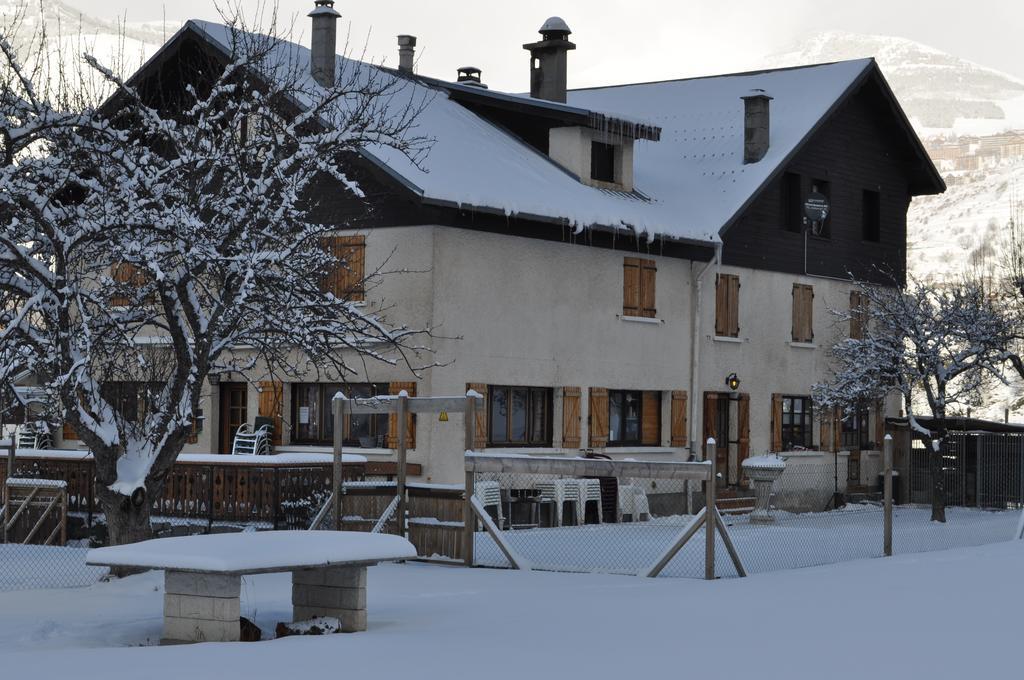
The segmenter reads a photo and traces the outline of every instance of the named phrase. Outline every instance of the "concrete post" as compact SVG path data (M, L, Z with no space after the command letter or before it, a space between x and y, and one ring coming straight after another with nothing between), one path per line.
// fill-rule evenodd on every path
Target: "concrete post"
M715 532L716 524L715 520L717 480L716 461L716 442L714 438L708 438L706 444L705 459L711 467L710 477L706 484L705 494L706 498L705 530L706 534L705 557L705 580L715 580Z
M892 556L893 493L893 440L891 434L886 434L884 439L883 454L884 494L884 556Z
M333 445L333 463L332 486L333 495L332 508L332 525L335 531L342 530L342 507L343 477L342 452L344 432L344 410L345 400L336 398L332 400L334 422Z
M402 393L398 398L397 420L398 432L397 491L398 500L397 517L398 536L406 537L406 472L407 450L407 434L408 394Z

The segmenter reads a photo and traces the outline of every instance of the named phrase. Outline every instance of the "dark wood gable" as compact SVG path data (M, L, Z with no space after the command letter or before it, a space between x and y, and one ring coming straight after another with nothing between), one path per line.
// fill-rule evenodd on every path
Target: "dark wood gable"
M858 87L808 139L723 234L723 264L799 274L809 274L845 278L851 275L879 283L904 282L906 274L906 214L912 195L942 191L941 179L930 184L917 149L908 136L909 128L900 111L894 111L890 92L879 74L871 74ZM827 187L832 208L823 236L807 235L805 264L805 235L790 228L788 204L795 176L799 178L802 193L805 197L815 183ZM873 223L863 215L865 209L877 210L878 228L865 235L865 224Z

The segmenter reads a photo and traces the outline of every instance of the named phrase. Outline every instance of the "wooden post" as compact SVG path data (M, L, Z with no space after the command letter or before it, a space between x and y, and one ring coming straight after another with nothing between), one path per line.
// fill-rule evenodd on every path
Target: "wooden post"
M404 393L399 395L398 400L397 420L398 429L397 494L399 498L397 512L397 523L398 535L406 537L406 485L407 433L408 395Z
M475 435L476 407L476 397L467 395L466 400L465 415L464 419L465 423L465 451L474 451Z
M715 534L716 524L714 520L716 508L717 473L716 468L716 442L714 438L708 438L706 445L705 459L709 464L711 468L710 476L706 484L705 530L706 534L705 559L705 580L715 580Z
M343 429L344 421L344 408L345 400L336 398L332 400L334 422L332 487L333 493L332 514L333 518L332 525L336 531L340 531L342 527L342 494L343 484L342 449L344 433Z
M474 559L475 527L476 521L474 511L471 504L475 489L475 473L468 469L465 473L465 487L463 549L465 566L470 567L474 566Z
M884 496L884 556L892 556L892 534L893 512L893 440L891 434L886 434L884 439L883 452Z
M6 479L16 477L15 469L16 449L16 433L12 433L12 436L8 446L6 473L4 479L0 480L3 484L3 491L0 495L0 500L2 500L5 508L4 521L2 536L4 544L8 542L7 536L8 532L7 527L7 520L9 516L11 503L9 486L6 483Z

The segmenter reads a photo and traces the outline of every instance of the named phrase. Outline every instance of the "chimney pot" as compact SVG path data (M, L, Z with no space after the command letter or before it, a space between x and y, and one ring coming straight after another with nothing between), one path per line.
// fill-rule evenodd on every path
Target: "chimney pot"
M315 81L323 87L331 87L335 86L336 68L337 20L341 15L333 8L334 0L315 0L315 7L308 15L312 20L311 53L310 64L311 74Z
M552 17L545 21L540 30L542 40L535 43L524 44L523 48L529 51L531 55L531 97L564 103L567 95L567 52L575 49L576 45L568 40L571 31L565 21L559 17Z
M471 66L465 66L458 69L458 73L457 82L464 85L484 88L488 90L487 85L483 84L481 76L482 72L479 68Z
M742 97L744 104L744 149L743 160L744 164L755 163L761 160L766 154L769 148L770 138L770 103L772 99L763 89L753 89L750 94Z
M412 74L414 65L415 49L417 42L416 37L411 35L397 35L399 50L399 72Z

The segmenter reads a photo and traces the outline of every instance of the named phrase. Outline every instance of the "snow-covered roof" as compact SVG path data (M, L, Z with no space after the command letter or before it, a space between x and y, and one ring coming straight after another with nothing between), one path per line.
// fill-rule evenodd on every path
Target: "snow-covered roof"
M640 116L663 129L659 144L637 144L635 150L635 184L643 193L667 201L694 226L717 231L731 222L745 204L797 148L851 86L873 65L871 58L829 64L751 73L569 91L568 104L631 117ZM755 163L743 164L744 104L741 98L750 95L752 90L762 90L771 97L769 150L763 159Z
M638 140L635 145L635 193L612 191L588 186L535 148L453 100L452 91L462 86L421 78L409 79L400 96L426 101L417 120L417 133L434 139L428 155L415 163L394 148L365 148L366 155L427 202L569 224L578 229L593 226L634 229L637 233L705 244L720 243L720 233L799 146L859 78L874 65L870 58L822 65L753 73L570 91L565 105L490 91L488 95L551 110L582 111L662 126L660 142ZM743 97L760 88L773 98L768 154L758 163L743 164ZM188 25L227 51L231 42L231 29L221 25L191 20ZM281 43L282 56L294 64L309 64L309 49L292 43ZM380 67L348 61L339 56L339 67L376 69ZM389 77L403 77L384 70Z

